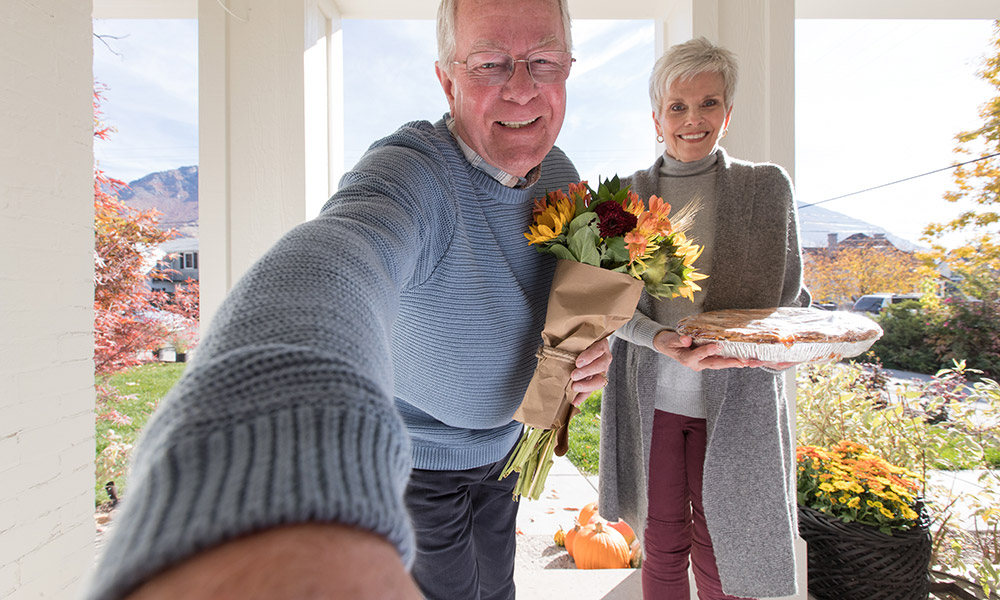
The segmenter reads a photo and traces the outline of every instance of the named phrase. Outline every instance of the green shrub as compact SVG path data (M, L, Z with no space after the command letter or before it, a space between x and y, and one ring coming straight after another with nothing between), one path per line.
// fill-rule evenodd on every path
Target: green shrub
M995 289L984 294L981 299L948 299L942 302L936 328L930 332L931 339L935 342L939 355L946 360L958 360L965 359L969 368L982 371L984 376L992 378L1000 378L1000 293Z
M884 332L883 336L873 345L871 351L885 368L898 369L928 374L936 372L941 366L934 347L928 340L931 329L928 318L919 301L908 300L888 307L877 319Z

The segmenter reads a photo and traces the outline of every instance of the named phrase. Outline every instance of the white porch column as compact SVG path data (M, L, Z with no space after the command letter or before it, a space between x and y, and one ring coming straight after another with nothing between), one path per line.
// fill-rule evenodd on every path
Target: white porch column
M332 120L325 103L342 107L338 85L326 77L332 57L340 53L329 44L340 18L327 0L288 3L262 0L229 0L225 6L215 1L199 1L200 173L200 224L202 276L201 299L202 322L208 323L231 286L283 233L307 218L307 203L320 204L329 191L329 163L343 150L329 134ZM338 115L335 130L341 131L342 116Z
M0 247L4 258L0 267L0 376L0 481L0 599L71 598L79 596L81 580L94 561L94 401L93 326L94 274L92 4L88 1L41 3L28 0L3 0L0 6L0 126L5 134L0 144Z
M343 40L340 11L330 0L308 0L306 11L305 83L306 189L306 218L315 217L336 188L338 182L344 171L344 137Z

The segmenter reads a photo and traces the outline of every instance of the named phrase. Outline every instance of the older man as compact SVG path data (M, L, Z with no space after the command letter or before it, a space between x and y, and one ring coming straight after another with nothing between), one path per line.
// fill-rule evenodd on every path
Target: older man
M579 179L571 163L554 145L565 112L565 81L571 66L568 14L563 0L444 0L439 13L439 78L451 110L440 122L411 122L371 147L317 218L294 229L263 257L236 286L217 315L193 363L152 420L136 453L128 496L90 591L92 597L276 598L317 597L384 598L417 596L407 566L425 598L470 599L512 598L516 505L511 499L513 477L498 482L498 474L522 427L511 419L532 373L554 261L524 243L533 199ZM611 358L603 342L580 355L573 376L579 399L601 386Z

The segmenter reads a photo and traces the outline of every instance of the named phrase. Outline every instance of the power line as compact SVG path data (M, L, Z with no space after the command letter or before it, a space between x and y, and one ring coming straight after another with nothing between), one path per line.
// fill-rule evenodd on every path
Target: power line
M936 173L948 170L995 157L1000 156L1000 152L996 153L949 166L891 182L831 198L813 203L799 205L799 210L832 201L893 185Z

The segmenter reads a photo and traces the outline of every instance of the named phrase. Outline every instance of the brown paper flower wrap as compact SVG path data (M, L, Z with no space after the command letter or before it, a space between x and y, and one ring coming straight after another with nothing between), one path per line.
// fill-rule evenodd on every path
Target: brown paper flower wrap
M699 287L693 282L706 276L695 272L693 264L701 250L683 235L684 226L675 227L668 217L670 206L655 195L649 199L649 208L615 177L602 183L596 193L584 183L569 185L570 197L560 190L535 203L535 221L526 237L542 251L559 257L551 287L536 369L514 419L528 425L500 477L519 473L513 496L539 499L554 454L564 455L568 448L568 423L578 409L571 404L576 395L571 377L577 356L593 344L607 337L632 317L643 289L655 297L683 296L690 299Z

